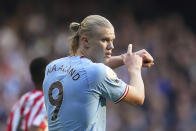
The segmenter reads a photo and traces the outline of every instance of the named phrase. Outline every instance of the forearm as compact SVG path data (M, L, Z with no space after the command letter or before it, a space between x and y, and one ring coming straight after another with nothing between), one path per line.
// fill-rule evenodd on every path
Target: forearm
M130 78L130 82L129 85L131 86L129 90L129 94L128 94L126 99L124 100L128 103L132 105L142 105L144 101L145 95L144 85L143 80L141 74L141 70L139 71L129 71Z
M141 69L140 71L135 72L137 71L129 73L130 75L130 85L136 88L135 91L136 89L136 95L137 93L138 97L144 98L145 95L144 90L144 85L141 73Z
M106 65L113 69L121 66L124 65L121 55L117 56L112 56L109 60L108 58L105 62L105 66Z
M126 54L122 54L118 56L113 56L110 58L106 60L104 64L108 66L113 69L114 69L123 65L124 65L123 58L121 58L127 54L125 53ZM154 61L152 56L145 50L143 49L144 50L140 50L134 53L138 55L141 57L142 57L143 61L142 67L150 67L154 65Z

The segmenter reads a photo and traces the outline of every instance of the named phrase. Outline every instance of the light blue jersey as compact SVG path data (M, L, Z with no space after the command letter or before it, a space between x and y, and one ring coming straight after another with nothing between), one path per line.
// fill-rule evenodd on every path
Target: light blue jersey
M59 59L52 62L46 67L45 77L43 85L44 95L48 118L49 131L105 131L106 127L106 99L116 102L120 101L127 93L129 88L122 80L118 79L115 73L108 67L103 64L99 63L94 63L90 60L86 58L78 56L72 56Z

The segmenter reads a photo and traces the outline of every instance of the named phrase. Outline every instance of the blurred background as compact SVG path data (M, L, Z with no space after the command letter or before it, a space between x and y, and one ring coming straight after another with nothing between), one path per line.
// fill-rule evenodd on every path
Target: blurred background
M116 35L116 39L114 42L115 49L112 55L118 55L126 52L129 43L133 43L133 50L136 51L144 48L151 53L155 60L155 66L149 69L143 69L143 77L145 85L146 97L144 105L140 107L135 107L124 104L125 103L114 104L108 101L107 114L107 131L196 131L196 103L194 102L196 98L196 31L196 10L195 6L196 2L187 0L186 1L168 0L147 0L76 0L7 0L0 3L0 126L2 131L5 129L7 119L12 106L22 94L34 88L29 73L29 64L32 59L38 56L45 56L52 60L60 57L64 57L69 55L70 36L69 27L70 22L81 22L82 19L91 14L98 14L108 18L115 27ZM120 78L127 82L129 79L126 68L123 66L115 70Z

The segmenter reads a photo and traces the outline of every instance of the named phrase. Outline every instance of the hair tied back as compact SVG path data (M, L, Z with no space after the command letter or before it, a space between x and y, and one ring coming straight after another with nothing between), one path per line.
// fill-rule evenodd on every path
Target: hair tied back
M80 24L76 22L72 22L70 25L70 30L73 32L77 32L79 30Z

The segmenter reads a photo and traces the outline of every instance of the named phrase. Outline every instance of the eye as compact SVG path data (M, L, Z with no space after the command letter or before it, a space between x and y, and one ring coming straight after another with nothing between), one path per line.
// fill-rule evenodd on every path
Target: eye
M110 40L106 38L103 38L102 41L104 42L108 42Z
M105 42L113 42L113 40L111 40L108 38L103 38L102 41Z

